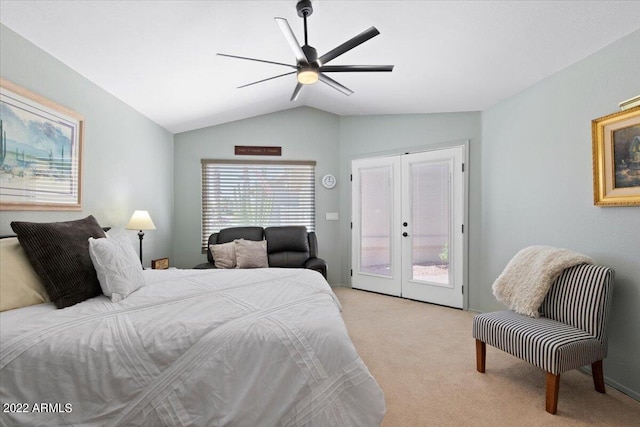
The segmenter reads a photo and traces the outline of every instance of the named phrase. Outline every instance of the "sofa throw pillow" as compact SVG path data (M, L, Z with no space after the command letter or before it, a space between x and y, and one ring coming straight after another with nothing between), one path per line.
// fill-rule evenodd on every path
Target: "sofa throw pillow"
M17 238L8 238L0 239L0 312L42 303L49 302L50 300L40 279L29 262Z
M229 242L221 244L210 245L210 250L213 256L215 268L226 269L236 268L236 261L235 242Z
M235 245L236 258L237 268L264 268L269 267L267 252L267 240L256 241L240 239L234 241Z
M144 279L140 262L132 244L124 231L111 231L107 233L107 238L89 238L89 252L103 293L115 303L125 298L131 293L144 285Z
M20 243L26 254L29 261L41 280L51 300L59 308L64 308L101 294L101 288L89 252L89 237L97 238L104 237L105 233L94 217L90 215L84 219L71 221L50 223L12 222L11 227L16 234Z

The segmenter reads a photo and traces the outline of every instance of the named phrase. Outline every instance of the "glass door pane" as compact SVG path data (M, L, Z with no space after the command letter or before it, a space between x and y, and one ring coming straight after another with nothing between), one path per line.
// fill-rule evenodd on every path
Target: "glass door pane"
M363 169L359 171L361 198L360 236L361 240L360 251L360 273L388 276L392 276L391 249L392 211L389 207L393 205L392 196L392 189L389 184L392 172L391 167L386 166L377 168Z
M411 253L412 259L411 280L438 284L449 285L449 256L451 221L450 184L451 165L449 161L434 161L428 162L411 164L411 168L412 226L412 244Z

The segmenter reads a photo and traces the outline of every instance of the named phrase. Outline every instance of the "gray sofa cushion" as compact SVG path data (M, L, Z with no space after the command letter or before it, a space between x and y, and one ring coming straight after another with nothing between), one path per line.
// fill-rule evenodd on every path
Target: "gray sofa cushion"
M308 234L305 226L282 226L278 227L267 227L264 231L265 238L269 244L267 249L269 254L286 251L301 252L306 253L308 258L309 250Z
M231 242L237 239L242 239L255 241L259 241L263 240L263 227L234 227L220 230L218 234L217 244Z
M305 262L309 259L309 247L308 234L305 226L284 226L280 227L267 227L264 232L267 243L267 249L270 267L304 267Z

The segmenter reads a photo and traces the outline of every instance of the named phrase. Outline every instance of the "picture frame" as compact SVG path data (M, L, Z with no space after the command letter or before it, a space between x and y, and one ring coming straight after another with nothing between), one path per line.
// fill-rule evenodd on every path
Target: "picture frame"
M168 269L169 267L169 259L170 258L166 257L165 258L161 258L157 259L151 261L151 268L154 269Z
M0 77L0 210L54 210L79 211L82 207L82 156L84 133L84 117L78 113Z
M593 181L594 193L594 206L640 206L640 105L629 109L592 120Z
M619 103L621 110L625 110L638 106L640 106L640 95L634 97Z

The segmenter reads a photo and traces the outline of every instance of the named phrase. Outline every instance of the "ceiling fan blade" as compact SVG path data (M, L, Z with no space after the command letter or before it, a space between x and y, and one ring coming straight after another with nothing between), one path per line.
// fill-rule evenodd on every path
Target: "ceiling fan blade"
M344 94L348 96L354 93L353 92L353 91L344 86L333 79L321 73L319 75L319 80L335 89Z
M298 97L301 90L303 86L304 85L298 82L291 97L290 101L293 101L297 100Z
M277 17L273 19L275 19L294 53L297 60L297 62L308 63L308 60L289 25L287 19Z
M392 65L340 65L336 66L324 66L319 69L320 72L389 72L393 70L394 66Z
M320 57L317 61L320 65L324 64L354 48L368 40L376 36L381 33L374 27L370 27L370 28L357 35L349 40L330 51Z
M238 89L257 84L263 82L275 79L281 77L296 73L296 71L291 71L293 72L288 72L283 74L271 77L257 81L250 83L237 87Z
M239 59L248 60L259 62L268 63L278 65L286 66L292 68L297 68L294 65L277 62L265 60L239 56L220 53L217 53L218 56L222 56L227 57Z

